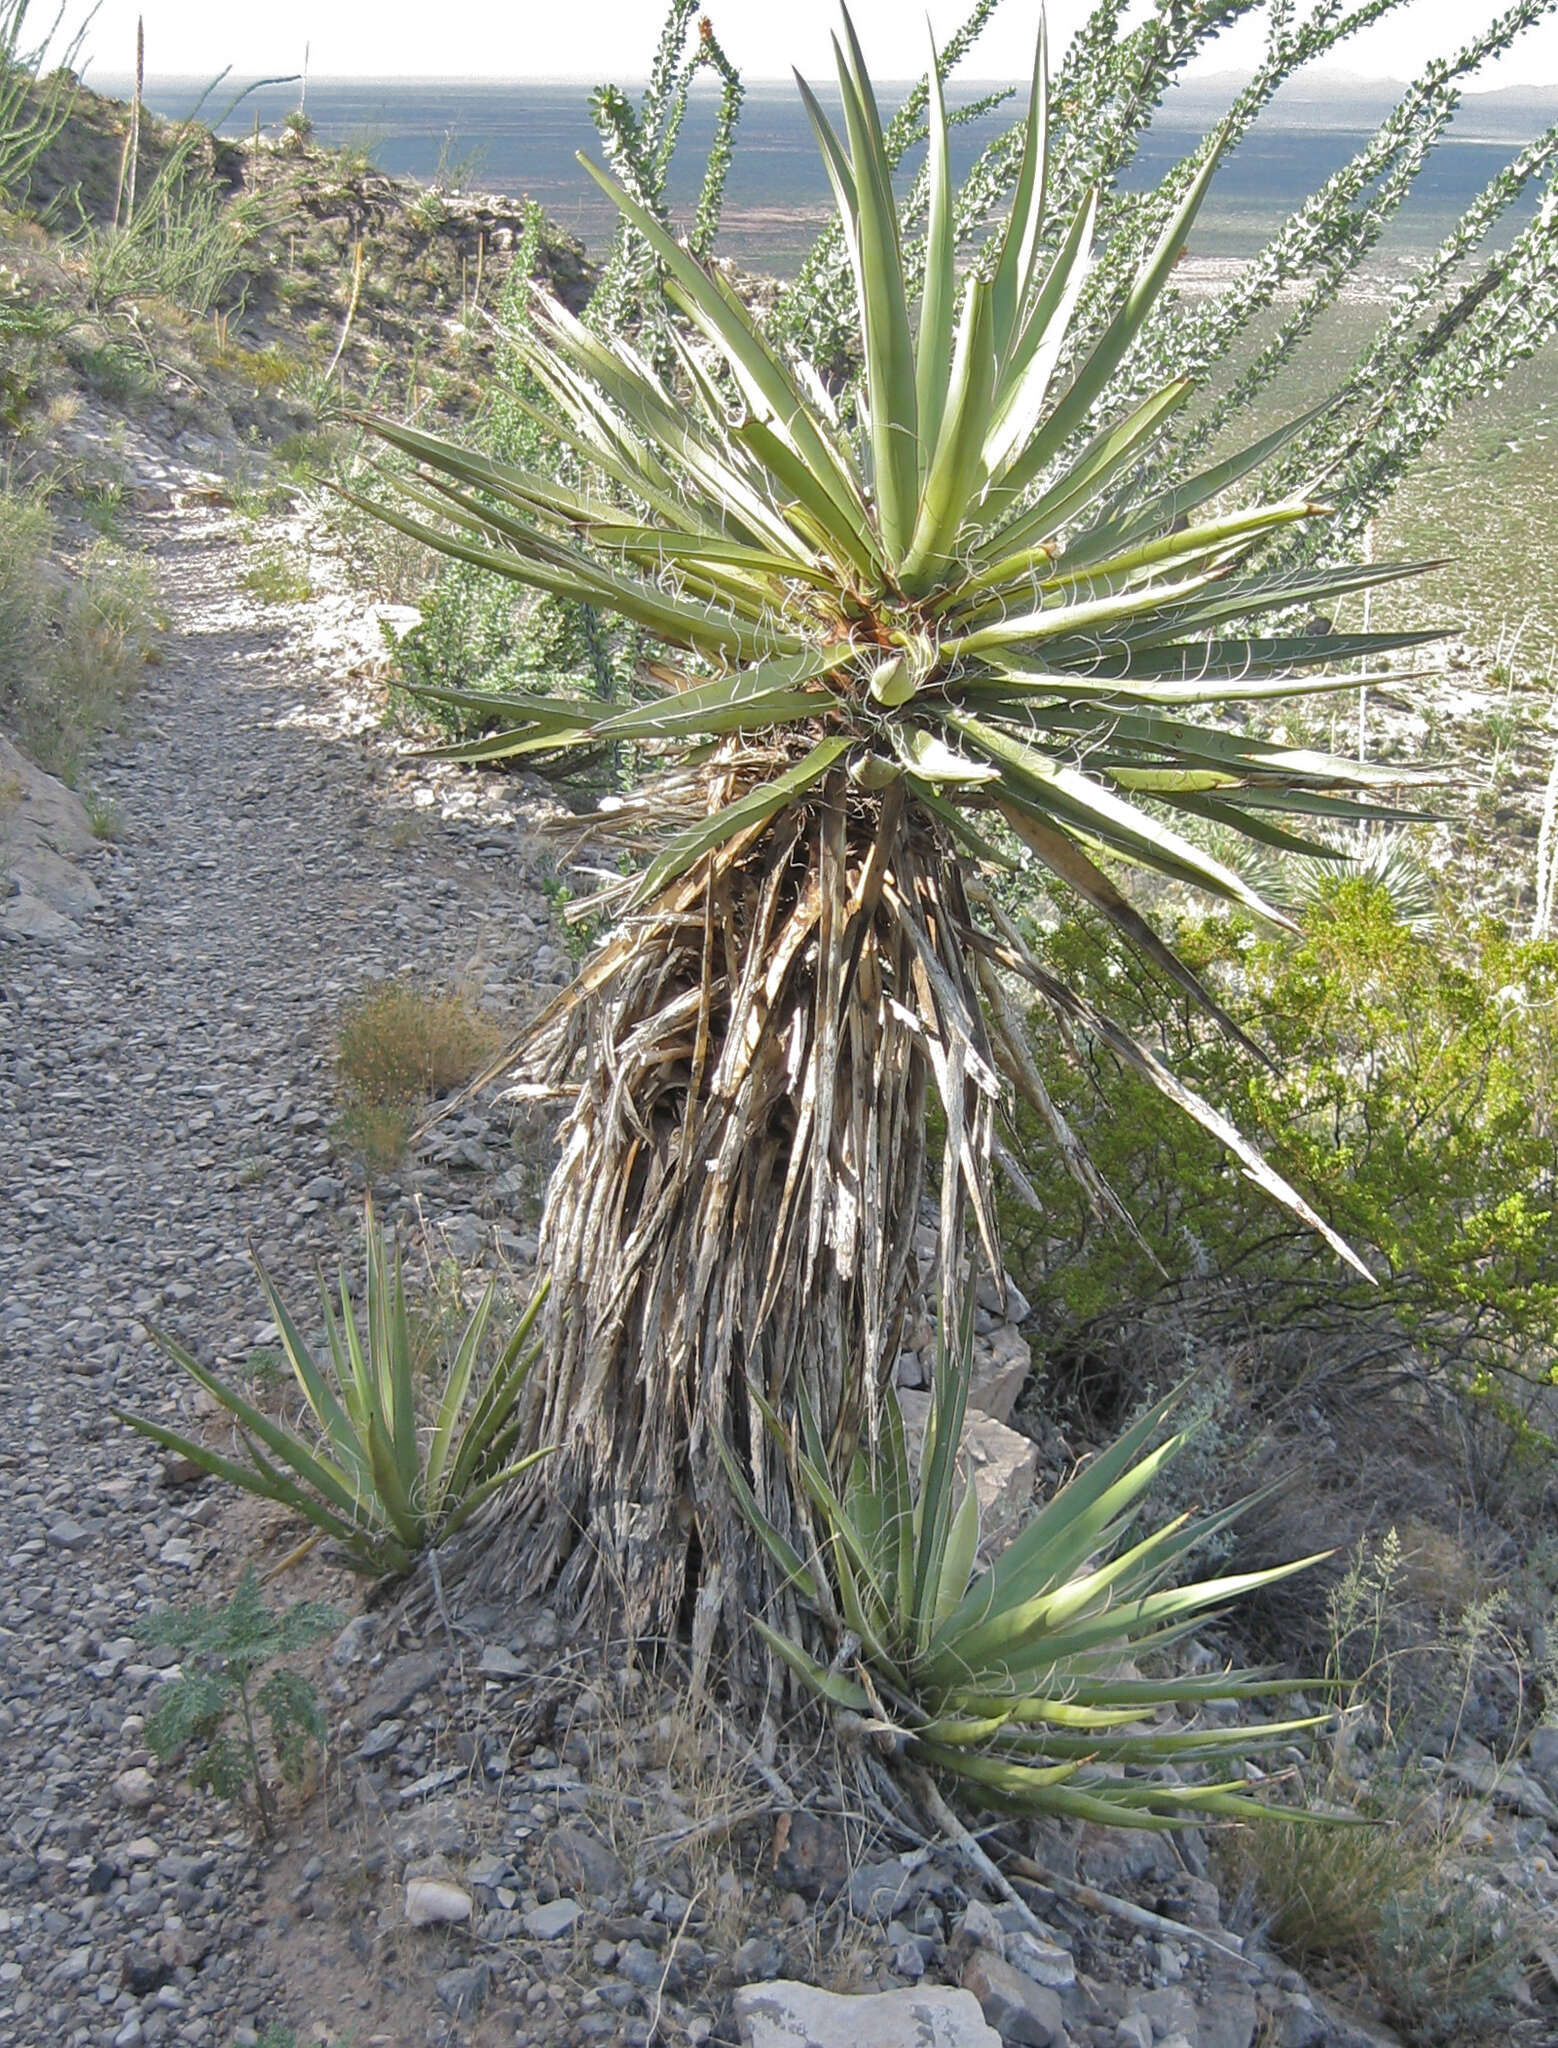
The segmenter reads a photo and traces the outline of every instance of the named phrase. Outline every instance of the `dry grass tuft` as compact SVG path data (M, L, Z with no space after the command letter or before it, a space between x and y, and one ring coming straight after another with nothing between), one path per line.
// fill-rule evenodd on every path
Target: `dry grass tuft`
M1268 1824L1221 1837L1217 1877L1226 1893L1251 1899L1275 1947L1310 1975L1366 1982L1390 2020L1423 2046L1487 2041L1520 1970L1531 1932L1516 1900L1492 1893L1464 1856L1456 1826L1443 1819L1428 1787L1409 1778L1360 1799L1355 1787L1340 1786L1367 1825Z
M468 1081L498 1050L501 1040L495 1025L458 992L421 989L403 980L370 985L343 1017L337 1040L337 1058L342 1084L355 1101L369 1105L407 1107L445 1094Z
M0 721L47 771L74 785L92 739L114 724L154 653L154 636L161 623L150 564L101 540L67 570L54 557L57 535L43 495L13 492L0 483Z
M370 984L342 1017L336 1043L338 1086L344 1109L336 1127L339 1136L373 1167L390 1167L403 1153L421 1108L469 1081L498 1051L502 1039L495 1024L456 991L423 989L403 980Z
M1246 1903L1279 1950L1305 1969L1366 1983L1388 2017L1423 2048L1486 2041L1513 1990L1534 1931L1518 1893L1492 1890L1471 1846L1469 1806L1446 1798L1436 1758L1456 1752L1476 1690L1476 1671L1491 1650L1514 1647L1500 1625L1501 1597L1483 1590L1457 1611L1453 1596L1481 1583L1470 1555L1424 1523L1360 1545L1331 1596L1329 1673L1345 1681L1349 1710L1320 1754L1304 1805L1344 1818L1334 1827L1297 1820L1225 1832L1218 1843L1220 1886ZM1400 1610L1427 1597L1437 1600L1442 1619L1434 1641L1399 1627Z

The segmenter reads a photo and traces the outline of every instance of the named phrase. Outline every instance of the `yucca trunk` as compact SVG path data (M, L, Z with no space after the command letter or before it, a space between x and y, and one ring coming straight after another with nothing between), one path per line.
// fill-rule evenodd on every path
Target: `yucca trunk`
M966 925L960 875L935 823L894 789L878 798L839 779L758 837L716 882L689 876L603 953L588 994L539 1034L531 1059L550 1081L576 1084L548 1194L540 1244L551 1326L528 1425L530 1443L558 1446L510 1507L511 1540L493 1548L502 1575L551 1582L572 1609L618 1603L635 1635L673 1635L693 1617L696 1646L740 1649L750 1614L775 1611L773 1570L724 1478L716 1436L735 1449L770 1517L805 1548L799 1505L747 1383L792 1419L803 1390L837 1451L874 1434L918 1281L914 1240L927 1173L927 1092L951 1011L977 1015L955 931ZM966 1142L982 1158L989 1138L979 1089L958 1081L970 1104ZM710 807L731 797L732 771L711 775Z

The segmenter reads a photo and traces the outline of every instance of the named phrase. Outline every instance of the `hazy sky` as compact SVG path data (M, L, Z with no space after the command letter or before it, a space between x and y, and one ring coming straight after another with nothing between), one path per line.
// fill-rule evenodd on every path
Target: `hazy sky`
M121 75L132 65L136 15L145 15L149 72L212 75L229 64L238 75L293 72L301 67L307 42L314 76L449 76L623 79L644 75L664 12L661 0L396 0L275 0L244 8L213 6L210 0L102 0L87 43L93 71ZM828 34L837 18L834 0L707 0L721 39L747 78L786 77L792 63L814 76L829 68ZM1502 9L1502 0L1412 0L1400 13L1347 44L1339 68L1374 76L1410 76L1430 53L1448 52ZM855 0L852 10L875 76L906 77L919 71L924 8L914 0ZM1030 66L1039 0L1006 0L965 70L968 76L1014 77ZM1484 83L1496 85L1558 80L1557 17L1533 31ZM1222 37L1208 68L1253 64L1259 43L1246 29ZM1050 0L1051 40L1060 42L1088 10L1088 0ZM949 33L966 14L968 0L929 0L929 13L939 36Z

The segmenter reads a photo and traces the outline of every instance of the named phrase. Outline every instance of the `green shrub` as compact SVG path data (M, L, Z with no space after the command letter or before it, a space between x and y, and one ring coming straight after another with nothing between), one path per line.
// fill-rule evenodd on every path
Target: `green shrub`
M275 1807L259 1745L257 1717L269 1724L272 1750L285 1783L302 1783L312 1754L326 1742L327 1724L312 1684L299 1672L280 1665L254 1685L261 1668L275 1659L304 1648L340 1625L341 1616L321 1603L300 1601L276 1613L265 1606L254 1567L247 1569L231 1599L218 1607L171 1607L155 1615L137 1631L144 1639L179 1650L186 1668L162 1687L145 1729L152 1751L165 1761L187 1754L191 1781L229 1799L251 1791L262 1826L269 1833ZM236 1713L237 1734L228 1730Z
M110 800L88 793L82 796L89 827L94 838L105 843L120 843L126 836L126 827L123 815L117 804Z
M96 341L84 337L66 343L67 357L90 387L100 396L116 405L130 407L148 404L160 394L161 386L157 370L144 352L124 341L112 338Z
M402 681L415 688L499 693L545 677L548 687L568 686L608 698L617 696L632 675L638 649L637 637L593 607L548 596L519 597L508 580L467 563L448 563L422 603L420 623L394 644L396 667ZM558 456L529 408L545 398L510 339L499 348L498 379L482 425L482 446L496 459L527 468L554 466ZM530 285L540 259L545 223L539 207L531 206L499 299L498 318L506 335L513 336L530 324ZM480 715L422 698L417 701L417 713L459 734L480 729Z
M411 1140L414 1125L412 1111L404 1105L353 1102L343 1109L332 1126L332 1136L342 1149L357 1156L369 1174L389 1173L401 1161Z
M1447 905L1432 929L1383 875L1354 874L1320 881L1298 940L1260 937L1238 917L1214 918L1181 930L1180 949L1256 1041L1271 1048L1276 1071L1263 1069L1162 986L1122 967L1093 924L1071 918L1043 938L1047 964L1094 996L1233 1122L1368 1260L1379 1284L1372 1289L1341 1268L1322 1244L1251 1190L1216 1142L1084 1036L1073 1061L1047 1030L1033 1044L1044 1080L1141 1234L1099 1230L1080 1191L1051 1163L1036 1121L1027 1124L1026 1166L1042 1183L1043 1219L1012 1203L1004 1214L1014 1271L1036 1306L1053 1354L1122 1360L1133 1347L1147 1372L1162 1366L1138 1340L1161 1310L1175 1351L1191 1336L1301 1327L1353 1331L1376 1360L1414 1348L1455 1389L1490 1396L1510 1415L1523 1405L1523 1382L1558 1379L1558 944L1520 942L1495 923L1456 920Z

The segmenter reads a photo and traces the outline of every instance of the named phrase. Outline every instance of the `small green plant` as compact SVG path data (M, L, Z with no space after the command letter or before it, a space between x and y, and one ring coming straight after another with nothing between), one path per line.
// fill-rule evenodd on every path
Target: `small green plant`
M83 800L88 824L94 838L104 843L118 843L126 837L125 821L119 807L111 800L100 798L89 793Z
M120 532L124 490L123 483L117 479L97 479L84 486L76 500L76 506L83 521L105 539L118 539Z
M250 1348L245 1357L244 1370L256 1385L279 1389L287 1383L289 1371L285 1353L273 1345L258 1345Z
M1120 1661L1166 1648L1236 1597L1318 1563L1315 1556L1259 1572L1172 1585L1184 1559L1252 1503L1194 1519L1184 1513L1122 1550L1146 1489L1190 1439L1186 1430L1148 1448L1183 1400L1183 1388L1163 1399L1076 1477L977 1576L978 1507L971 1479L959 1491L957 1465L972 1365L973 1317L965 1313L955 1343L942 1331L916 1486L896 1402L884 1402L879 1444L857 1451L842 1495L835 1489L816 1413L802 1400L802 1441L796 1444L757 1388L750 1389L817 1515L827 1558L804 1559L759 1508L730 1448L717 1439L730 1482L760 1540L840 1652L827 1667L796 1641L759 1620L761 1636L810 1689L831 1705L889 1724L914 1759L947 1775L983 1804L1123 1826L1160 1828L1207 1817L1267 1819L1272 1808L1246 1794L1242 1763L1324 1722L1325 1715L1264 1724L1143 1730L1164 1709L1298 1689L1255 1670L1172 1678L1118 1678ZM1180 1769L1219 1761L1239 1766L1234 1778L1208 1784L1180 1782Z
M0 262L0 422L14 430L20 426L26 413L42 396L68 317L54 307L26 297L21 277Z
M167 1354L234 1419L245 1457L237 1460L149 1419L114 1410L121 1421L200 1467L261 1498L292 1508L339 1546L344 1563L369 1577L399 1576L456 1533L488 1498L545 1454L512 1457L520 1429L518 1403L539 1349L530 1338L542 1295L534 1296L473 1394L497 1293L489 1285L466 1324L435 1400L423 1395L399 1249L377 1228L370 1203L366 1215L366 1270L362 1326L343 1267L338 1314L321 1274L320 1295L329 1363L320 1365L263 1267L256 1264L285 1357L320 1434L315 1444L269 1417L165 1334L154 1333Z
M297 357L279 344L261 348L251 348L229 338L224 325L218 325L213 344L207 352L207 358L213 366L244 382L259 394L271 394L285 389L297 376L301 367Z
M66 344L66 355L95 393L116 405L132 408L151 403L162 389L156 367L146 354L120 339L94 340L83 338Z
M310 1758L327 1740L327 1724L312 1684L299 1672L280 1665L255 1682L264 1665L304 1648L340 1625L340 1614L320 1602L298 1602L276 1612L265 1606L256 1569L249 1567L230 1600L217 1607L170 1607L151 1617L137 1632L146 1640L177 1649L187 1668L162 1688L146 1729L149 1745L164 1762L186 1753L191 1781L229 1799L251 1791L262 1826L269 1833L274 1817L274 1802L260 1748L257 1719L267 1723L272 1751L284 1782L294 1785L304 1781Z
M265 604L293 604L307 602L313 595L313 585L306 567L286 550L275 546L264 549L240 577L241 586Z
M376 154L388 138L385 129L370 126L355 131L345 139L336 152L339 175L344 181L353 182L362 180L375 172L378 167L375 161Z
M499 1038L493 1025L456 992L421 990L404 981L370 984L343 1017L337 1037L337 1057L342 1082L358 1100L376 1103L408 1104L422 1098L434 1098L467 1081L496 1048Z

